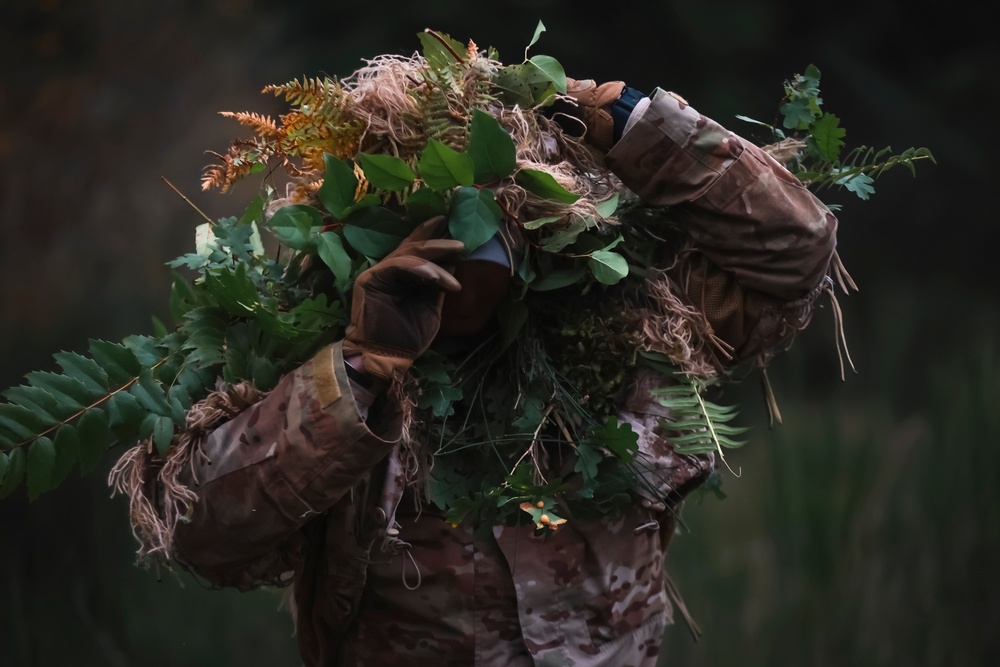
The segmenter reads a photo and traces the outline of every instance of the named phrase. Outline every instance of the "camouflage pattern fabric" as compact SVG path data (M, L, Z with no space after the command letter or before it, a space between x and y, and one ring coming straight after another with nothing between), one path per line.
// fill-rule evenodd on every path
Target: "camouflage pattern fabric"
M335 344L289 375L263 400L214 432L186 482L201 496L193 517L176 531L177 558L213 583L245 589L263 583L293 586L298 640L307 667L439 665L654 667L661 635L673 615L664 588L663 559L681 497L713 470L713 456L679 456L658 430L659 408L647 393L656 383L640 381L619 415L639 434L640 451L659 497L639 497L624 517L569 522L551 534L536 536L532 527L451 526L431 510L418 513L402 481L399 458L400 410L388 400L363 420L344 369L340 344ZM651 203L670 205L695 242L695 252L678 265L677 283L733 350L724 363L743 362L788 340L808 323L813 302L823 287L835 244L836 220L829 210L763 151L707 119L675 95L657 89L641 116L607 155L608 164L627 186Z

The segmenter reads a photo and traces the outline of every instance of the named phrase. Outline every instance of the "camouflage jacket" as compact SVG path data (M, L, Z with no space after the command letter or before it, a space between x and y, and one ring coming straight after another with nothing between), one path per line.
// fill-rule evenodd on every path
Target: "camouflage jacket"
M672 615L664 584L663 557L673 526L671 508L639 499L623 517L569 523L540 537L533 528L451 526L430 510L419 513L404 498L396 446L401 436L401 408L390 400L365 419L344 366L340 344L333 344L283 379L268 396L211 433L187 483L199 496L192 519L175 530L176 558L213 583L245 590L261 584L292 585L299 647L306 666L412 664L428 661L440 665L650 666L656 664L661 634ZM624 184L649 203L671 205L676 218L688 230L697 250L686 262L685 297L704 311L716 334L734 351L726 364L752 358L786 341L807 324L815 297L823 289L835 247L836 218L799 181L762 150L707 119L674 94L659 90L607 157L607 163ZM639 434L640 449L663 496L678 497L705 478L715 463L711 455L679 456L658 432L659 407L649 398L650 379L640 378L619 416Z

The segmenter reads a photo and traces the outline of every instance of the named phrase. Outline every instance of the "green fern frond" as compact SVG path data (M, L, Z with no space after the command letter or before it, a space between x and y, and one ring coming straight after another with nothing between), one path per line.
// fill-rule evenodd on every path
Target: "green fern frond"
M661 425L669 431L669 439L678 454L697 454L717 452L724 462L723 448L736 448L745 444L746 440L737 440L736 437L748 431L748 427L734 426L731 422L738 414L736 407L717 404L704 397L706 383L693 379L675 375L677 384L653 390L652 394L661 405L669 409L670 416L661 420Z

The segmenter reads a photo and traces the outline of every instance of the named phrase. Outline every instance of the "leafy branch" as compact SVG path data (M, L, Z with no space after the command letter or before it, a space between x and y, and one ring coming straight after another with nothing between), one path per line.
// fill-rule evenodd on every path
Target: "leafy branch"
M770 147L782 156L786 167L806 185L818 191L833 186L844 188L866 201L874 192L874 179L896 166L904 166L915 176L917 162L926 159L935 162L930 149L911 147L893 156L891 147L876 149L865 146L855 147L842 157L846 132L837 116L822 110L823 100L820 96L820 70L810 63L803 74L796 74L784 84L785 97L779 111L782 116L782 129L741 115L741 120L766 127L771 131L777 142Z

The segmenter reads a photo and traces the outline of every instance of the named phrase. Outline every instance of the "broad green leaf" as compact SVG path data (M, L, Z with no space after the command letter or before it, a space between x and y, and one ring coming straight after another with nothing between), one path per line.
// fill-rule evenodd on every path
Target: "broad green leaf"
M0 484L0 499L7 497L19 486L24 477L26 465L26 457L23 448L16 448L6 455L7 459L6 471Z
M313 234L320 229L323 223L323 215L321 211L313 207L302 204L291 204L277 210L268 221L267 225L281 242L292 249L303 250L309 248Z
M528 191L540 197L561 202L567 204L572 204L579 199L580 195L570 192L563 186L549 173L539 170L527 168L518 171L515 176L515 181Z
M612 416L608 416L605 423L594 428L590 433L595 442L607 448L619 458L627 462L634 460L638 450L638 436L628 423L620 423Z
M458 152L445 144L435 139L430 139L418 160L418 171L425 184L432 189L438 191L449 190L457 186L473 186L475 170L472 158L466 153Z
M601 250L593 253L588 260L588 265L595 278L600 282L607 285L614 285L628 275L628 265L624 257L612 251L606 250Z
M210 259L216 264L230 264L234 261L239 262L248 262L261 255L263 250L256 224L257 223L241 224L235 217L219 218L219 220L213 229L220 251L211 255Z
M585 481L590 481L596 479L598 472L598 464L603 460L604 456L600 450L584 443L577 447L576 451L577 457L577 461L574 470L582 475Z
M530 221L526 221L523 225L524 229L533 230L538 229L548 224L562 220L565 216L546 216L544 217L535 219Z
M61 410L76 411L83 409L95 400L103 397L105 392L92 392L80 381L65 375L51 372L33 371L25 376L29 383L46 391L55 398Z
M785 139L785 134L781 129L769 124L741 114L736 114L736 118L745 122L763 127L774 133L777 138L781 139Z
M444 355L432 349L427 351L423 354L415 361L414 368L425 381L436 384L453 384L452 376L456 368L454 362Z
M369 207L354 212L345 222L343 229L344 237L353 248L367 257L379 260L396 248L403 239L407 237L411 230L399 216L390 210L382 207Z
M532 46L536 43L540 36L546 29L542 21L539 20L532 37L527 47L526 46L526 51Z
M455 55L464 53L465 47L448 35L428 30L417 34L423 48L423 55L433 69L440 70L460 61Z
M461 241L465 244L466 252L470 253L494 236L499 229L502 213L491 190L471 187L462 187L456 191L453 197L448 220L449 230L453 238Z
M228 325L226 311L216 307L200 307L189 311L185 318L185 322L181 325L181 331L188 336L181 347L187 352L186 364L195 368L209 368L224 361L223 349L225 344L225 336ZM260 310L255 311L258 321L265 314Z
M836 115L825 113L814 122L809 135L814 139L816 147L822 159L832 162L837 160L844 143L843 139L847 131L839 126L840 120Z
M516 166L516 147L510 135L491 114L474 108L470 125L470 137L467 151L474 164L474 183L483 184L506 177L513 173Z
M89 349L92 357L108 375L109 381L109 387L112 391L128 384L137 377L142 367L131 351L123 345L99 340L90 340Z
M190 282L182 276L178 274L174 274L168 306L172 320L176 323L183 319L184 314L201 303L200 297L194 291Z
M598 203L596 207L599 215L603 218L611 217L617 210L619 202L619 194L616 193L608 199Z
M802 99L795 99L786 103L780 107L780 111L784 117L783 126L788 129L793 129L804 130L808 128L814 116L812 108L808 100Z
M23 406L4 402L0 407L0 429L9 435L9 440L15 444L33 439L39 434L43 432L50 426L35 413Z
M537 291L547 291L562 288L577 282L583 278L586 272L586 268L582 266L577 268L556 270L549 273L540 279L533 282L529 285L530 289Z
M9 459L8 455L4 452L0 450L0 487L2 487L6 473L8 469L9 465Z
M171 416L175 423L182 426L185 422L187 413L193 402L187 390L181 385L177 384L170 387L167 392L167 400L171 410Z
M566 93L567 81L564 69L560 63L554 58L550 56L540 55L531 57L530 62L543 72L547 78L551 81L556 90L561 93ZM536 99L536 103L541 103L545 101L544 99Z
M103 411L96 409L86 411L77 424L77 433L79 440L79 448L80 470L81 475L87 474L92 470L108 448L110 436L108 417Z
M343 307L338 299L330 300L326 294L321 293L313 297L305 298L289 312L296 328L303 331L322 331L338 323L347 323Z
M174 422L170 417L164 416L157 416L154 420L153 425L152 436L153 442L160 456L165 458L169 449L172 440L174 429Z
M150 370L144 368L135 384L131 387L130 392L139 402L143 409L158 415L169 416L171 411L162 387L154 378Z
M158 338L163 338L168 337L170 333L165 324L155 315L151 316L151 324L153 328L154 336Z
M259 293L252 279L247 275L246 264L240 263L234 268L215 268L207 272L205 276L205 286L223 308L231 314L237 316L243 316L252 315L256 308L259 298Z
M276 300L271 299L262 302L261 307L255 313L254 322L268 337L272 337L274 343L287 342L297 337L298 333L295 329L291 314L284 311L279 312ZM224 359L223 349L224 345L221 341L219 347L214 350L208 346L202 351L206 361L210 361L214 354L217 358L216 363L222 363Z
M444 215L447 211L447 204L442 194L427 187L422 187L412 192L407 198L405 204L407 218L410 222L418 224L438 215Z
M319 256L335 276L338 286L344 289L349 281L353 272L353 267L351 259L344 247L340 236L333 232L328 231L320 233L317 239L317 251Z
M874 180L866 174L859 173L849 178L837 181L838 185L843 185L847 190L854 193L863 200L867 200L875 191L873 186Z
M251 377L255 385L262 390L268 390L276 385L280 378L281 374L279 370L271 360L263 357L255 356L251 362Z
M106 421L117 439L122 442L131 442L138 434L139 426L146 413L135 397L131 394L123 391L116 394L108 401ZM86 441L81 433L81 468L84 468L84 461L91 447L103 452L106 442ZM92 410L85 414L83 418L87 418L90 412L97 412ZM81 418L81 425L85 421Z
M324 154L325 173L323 182L318 192L320 201L329 213L339 220L343 220L355 203L355 198L358 186L358 180L354 172L353 164L329 154Z
M39 420L47 426L55 425L71 415L71 410L61 409L54 397L43 389L27 385L23 385L5 390L2 395L12 403L18 404L33 413Z
M106 393L109 389L108 382L108 375L94 360L73 352L58 352L53 356L65 373L83 383L87 390L95 395Z
M195 254L203 258L209 258L218 247L213 227L213 223L206 222L198 225L195 229Z
M214 387L216 382L216 376L213 370L209 369L201 369L194 367L184 365L177 374L173 382L185 388L191 397L202 397L208 393L208 391Z
M55 462L52 473L52 488L56 487L65 480L80 459L80 449L79 438L76 427L69 425L64 425L58 430L54 439L55 457Z
M227 345L224 354L225 358L222 370L223 380L228 383L233 384L237 384L248 375L248 348L240 345Z
M453 403L460 400L464 396L461 387L433 384L422 391L417 401L419 409L430 409L433 415L437 417L448 417L455 413Z
M562 67L548 56L537 56L532 59L519 64L505 66L499 72L495 80L501 98L508 105L516 105L526 108L532 108L549 101L557 90L565 92L565 74L560 75ZM539 57L541 66L533 61Z
M150 336L132 335L123 338L123 343L143 366L148 367L153 366L163 360L166 355L165 350L159 348L159 343L157 339Z
M429 474L428 487L430 498L440 509L447 510L456 503L468 496L469 488L469 480L463 475L446 465L434 465Z
M505 65L497 75L494 82L500 94L501 99L509 106L519 106L523 108L531 108L533 104L533 97L531 87L524 74L525 64ZM532 65L532 69L538 69Z
M263 218L264 200L262 196L258 195L248 204L238 222L239 225L252 224L255 234L257 232L256 223L263 222ZM259 234L257 234L257 243L260 243Z
M821 76L821 71L813 64L809 64L805 70L805 73L796 77L796 86L800 93L812 97L817 97L820 89L819 87Z
M34 500L42 493L50 489L51 487L56 455L52 440L47 437L40 437L30 445L27 456L26 472L27 480L26 484L29 500Z
M561 251L566 247L576 242L581 233L587 229L588 223L587 219L577 216L571 216L567 225L553 230L546 230L548 233L541 245L542 250L551 253L556 253Z
M411 185L416 177L413 171L405 161L397 157L390 155L360 153L359 158L365 177L371 185L378 189L390 191L403 191Z

